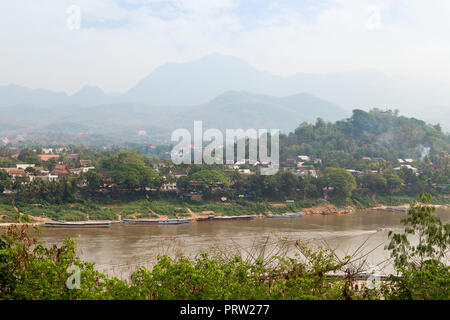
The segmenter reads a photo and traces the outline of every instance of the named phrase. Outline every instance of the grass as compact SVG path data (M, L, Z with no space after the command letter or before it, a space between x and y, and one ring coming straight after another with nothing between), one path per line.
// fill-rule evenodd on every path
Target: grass
M156 214L161 215L165 215L169 217L184 216L189 216L189 213L186 207L183 203L175 201L174 202L168 201L156 200L158 201L151 201L149 205L149 206Z
M30 216L51 218L52 220L71 221L83 221L88 219L88 215L90 220L117 220L118 217L116 213L109 209L104 209L95 204L89 203L82 204L78 204L72 205L68 204L60 205L44 205L40 207L22 206L19 207L20 212L30 215Z
M143 199L129 202L122 202L116 207L110 209L114 212L121 214L123 218L129 218L135 216L140 218L157 217L160 215L164 215L172 218L178 216L188 216L189 214L186 206L182 203L177 201L161 200L150 201Z
M377 205L373 200L371 196L367 194L354 193L351 199L354 205L359 209L364 209L376 206Z
M10 204L6 204L2 203L0 205L0 216L4 216L1 220L0 218L0 222L14 222L16 221L17 213L10 202Z

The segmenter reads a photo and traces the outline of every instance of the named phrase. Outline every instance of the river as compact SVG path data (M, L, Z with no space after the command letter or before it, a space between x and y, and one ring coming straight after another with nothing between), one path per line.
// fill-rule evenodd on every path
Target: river
M298 239L312 245L322 245L335 249L339 257L351 253L365 242L363 252L374 251L368 256L367 264L387 274L392 271L388 251L384 250L384 246L388 241L388 229L398 232L403 229L400 221L407 213L371 211L362 211L343 215L309 215L298 218L257 218L250 220L193 222L179 225L126 225L116 224L107 229L44 229L39 238L46 244L60 243L65 237L77 237L77 252L82 259L96 263L97 270L125 279L139 266L151 267L159 254L183 254L194 256L203 250L214 250L221 249L229 254L235 250L241 250L244 255L259 249L267 242L265 254L278 253L275 248L279 248L280 239L287 240L289 254L296 252L292 245ZM450 221L450 210L437 210L437 214L445 222Z

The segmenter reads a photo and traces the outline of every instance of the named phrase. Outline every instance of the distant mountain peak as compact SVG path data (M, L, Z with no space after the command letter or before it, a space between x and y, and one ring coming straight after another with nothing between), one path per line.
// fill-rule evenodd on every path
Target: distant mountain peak
M98 94L103 95L105 94L103 90L97 87L88 85L84 85L81 89L74 93L72 96L85 95Z
M212 99L209 103L213 104L216 103L230 102L236 99L246 99L252 97L256 96L255 95L246 91L230 90L219 95Z

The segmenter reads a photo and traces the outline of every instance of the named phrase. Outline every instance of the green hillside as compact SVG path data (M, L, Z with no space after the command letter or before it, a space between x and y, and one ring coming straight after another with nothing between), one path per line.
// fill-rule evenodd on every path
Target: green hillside
M294 158L298 155L303 154L322 159L324 166L332 166L357 168L362 165L361 157L382 158L389 161L394 161L399 158L411 158L415 160L422 160L426 157L436 156L444 152L450 152L450 135L443 132L439 125L432 126L418 119L399 116L397 112L374 109L368 112L354 109L351 118L333 123L328 123L319 118L315 124L302 123L294 132L280 138L281 150L281 159Z

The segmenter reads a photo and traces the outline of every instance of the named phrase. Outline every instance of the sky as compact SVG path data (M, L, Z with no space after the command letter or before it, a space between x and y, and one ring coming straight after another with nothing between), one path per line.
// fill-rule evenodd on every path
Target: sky
M32 88L43 88L72 94L85 85L97 86L107 92L125 92L157 67L168 62L183 62L193 60L214 52L236 56L260 70L283 76L299 73L325 73L367 69L377 69L387 74L431 78L450 83L450 0L288 0L282 1L256 0L15 0L0 2L0 85L16 84Z

